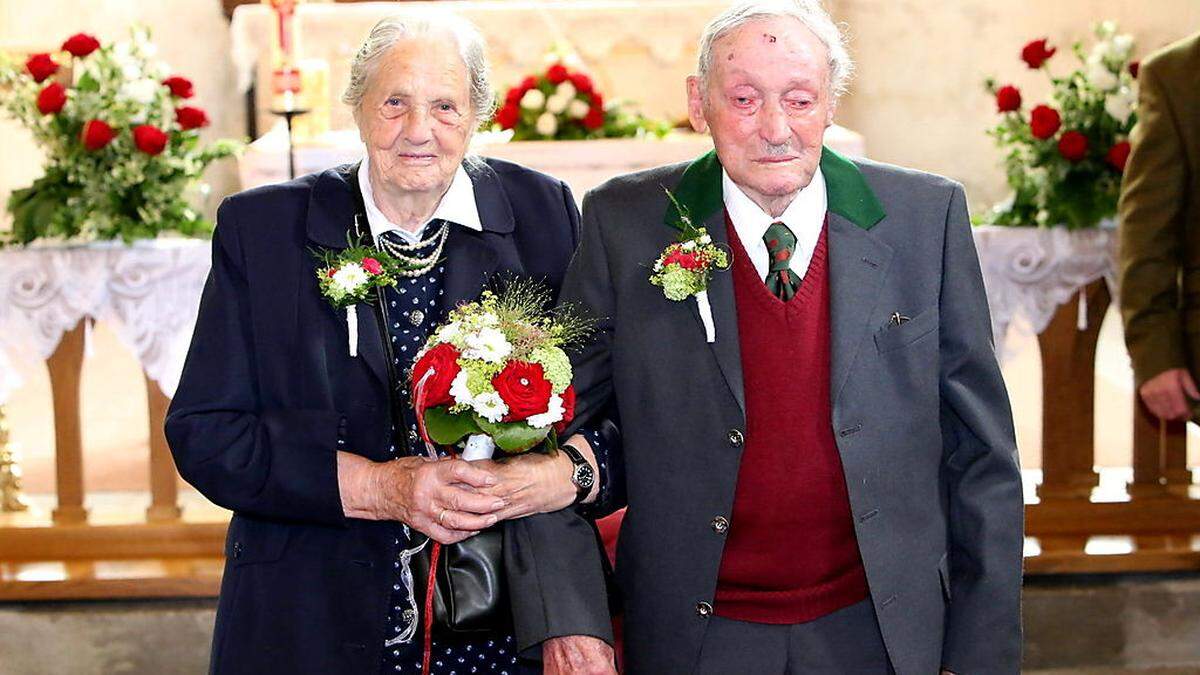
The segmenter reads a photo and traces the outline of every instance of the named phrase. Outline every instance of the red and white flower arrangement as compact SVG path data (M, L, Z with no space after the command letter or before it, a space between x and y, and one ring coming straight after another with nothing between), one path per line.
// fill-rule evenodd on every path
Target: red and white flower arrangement
M33 54L23 62L0 59L0 108L27 128L46 156L45 174L29 187L14 191L7 205L14 218L10 242L25 244L40 238L134 240L173 230L188 236L209 234L211 226L184 197L212 161L233 154L239 145L229 140L202 146L198 131L210 123L204 109L183 102L194 97L194 85L155 58L156 49L145 29L135 28L127 41L106 44L83 32L65 39L58 51Z
M316 275L320 294L336 309L345 310L349 339L348 346L351 357L357 356L357 304L362 303L372 304L374 289L394 286L405 273L413 269L412 265L390 255L384 250L366 246L355 246L352 241L348 248L335 252L328 249L312 251L319 263Z
M639 114L631 112L619 103L607 103L591 77L581 70L570 68L560 60L555 60L543 73L527 76L518 84L508 89L493 118L493 129L512 132L512 140L575 140L637 136L645 134L664 135L669 131L669 125L651 120Z
M711 343L715 341L715 328L707 293L708 284L715 271L727 269L730 264L730 256L726 250L715 244L705 228L696 225L686 207L677 200L670 190L665 190L666 194L677 215L671 225L679 232L677 241L667 246L653 264L649 279L651 284L662 288L666 299L678 302L693 296L696 300L706 332L706 340Z
M425 441L444 446L462 445L467 448L482 440L508 454L525 452L547 440L551 448L557 447L557 436L574 418L575 397L572 366L565 350L580 345L591 332L592 323L567 306L547 311L552 294L540 284L518 279L509 281L500 292L485 291L478 301L458 306L432 335L416 358L411 374L412 398ZM466 459L481 458L467 454Z
M1050 75L1048 65L1058 50L1045 39L1030 41L1019 55L1029 69L1046 72L1052 86L1050 101L1025 109L1025 96L1014 84L1000 85L988 78L986 88L993 96L1001 121L989 131L1005 154L1005 168L1012 196L984 215L980 221L990 224L1020 226L1064 225L1069 228L1090 228L1115 215L1121 178L1130 150L1128 136L1135 123L1137 62L1131 60L1134 44L1132 36L1118 33L1116 24L1106 20L1093 28L1097 41L1087 53L1078 41L1072 48L1081 65L1062 77Z

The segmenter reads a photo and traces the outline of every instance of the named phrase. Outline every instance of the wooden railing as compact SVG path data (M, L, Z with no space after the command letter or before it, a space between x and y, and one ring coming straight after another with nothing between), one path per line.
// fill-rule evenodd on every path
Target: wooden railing
M1111 299L1103 281L1087 286L1088 329L1078 330L1075 303L1063 305L1038 340L1042 356L1043 413L1042 418L1043 476L1034 502L1027 506L1027 534L1038 543L1026 560L1029 573L1100 572L1200 569L1200 556L1191 541L1200 532L1200 500L1192 498L1183 423L1161 424L1137 403L1131 410L1135 420L1132 442L1133 477L1124 500L1103 502L1091 498L1098 484L1094 438L1095 359L1100 326ZM0 599L11 598L132 596L161 593L173 595L212 595L218 586L225 522L193 522L181 517L176 472L162 431L168 400L148 377L149 449L147 484L151 503L136 523L102 524L85 509L80 404L80 377L84 347L82 324L66 334L47 364L52 389L56 448L56 500L51 522L36 526L0 525ZM15 570L38 561L58 562L63 571L57 588L43 575L34 575L39 583L23 582ZM1125 538L1124 552L1096 556L1087 543L1096 536ZM98 561L124 561L143 572L126 572L107 580L97 578ZM128 575L145 573L145 569L158 570L134 584ZM86 584L73 576L92 574Z

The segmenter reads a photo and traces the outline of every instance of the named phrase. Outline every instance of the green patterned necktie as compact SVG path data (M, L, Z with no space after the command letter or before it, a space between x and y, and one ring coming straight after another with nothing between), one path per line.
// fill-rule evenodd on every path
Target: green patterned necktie
M796 237L783 222L776 222L769 226L763 237L767 247L769 256L769 270L765 280L768 290L781 300L787 302L794 296L801 283L790 267L790 262L796 247Z

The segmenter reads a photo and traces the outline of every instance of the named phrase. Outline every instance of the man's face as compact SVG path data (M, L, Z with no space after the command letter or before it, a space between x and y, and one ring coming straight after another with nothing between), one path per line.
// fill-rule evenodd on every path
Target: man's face
M470 137L476 126L476 118L470 106L468 72L450 36L417 36L401 40L379 59L356 116L361 138L366 146L374 179L383 180L385 189L408 192L445 192L464 158Z
M774 17L750 22L730 32L713 45L713 56L704 91L697 77L689 78L689 117L697 131L710 130L719 159L730 176L756 203L786 206L795 194L810 183L819 163L824 132L832 122L834 102L830 92L828 51L816 36L795 18Z

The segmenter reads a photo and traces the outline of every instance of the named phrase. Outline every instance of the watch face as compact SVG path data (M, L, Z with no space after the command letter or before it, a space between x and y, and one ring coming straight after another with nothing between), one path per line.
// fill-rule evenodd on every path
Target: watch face
M595 479L595 475L591 466L585 463L581 465L576 466L573 476L574 483L580 488L589 490L593 487Z

